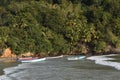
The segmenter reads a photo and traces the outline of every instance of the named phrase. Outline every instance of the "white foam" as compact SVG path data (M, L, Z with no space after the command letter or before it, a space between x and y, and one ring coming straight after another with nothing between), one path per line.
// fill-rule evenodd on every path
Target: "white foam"
M1 75L3 76L0 76L0 80L13 80L11 79L5 75Z
M6 75L9 74L13 73L14 72L15 72L20 69L24 69L28 67L28 66L27 62L26 64L21 64L17 65L19 66L6 68L3 70Z
M4 71L4 75L0 76L0 80L13 80L9 77L11 76L7 76L9 75L13 74L12 75L17 73L15 72L19 72L19 70L23 69L28 68L28 65L30 68L29 63L23 63L25 64L21 64L17 65L19 66L6 68L2 71Z
M114 56L112 53L112 55L108 55L98 56L92 56L87 58L87 59L94 60L95 60L95 63L98 64L109 66L116 68L118 70L120 70L120 63L118 62L113 62L108 60L116 60L113 58L109 58L106 56Z

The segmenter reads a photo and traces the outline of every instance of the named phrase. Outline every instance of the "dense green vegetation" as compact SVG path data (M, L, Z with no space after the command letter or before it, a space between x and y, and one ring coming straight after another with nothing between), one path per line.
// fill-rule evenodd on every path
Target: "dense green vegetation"
M106 51L103 49L109 45L116 48L120 47L120 0L0 0L0 49L3 50L6 48L10 47L14 53L15 52L17 54L30 51L36 53L45 52L47 56L48 55L68 54L69 53L81 53L86 49L91 52L97 52Z

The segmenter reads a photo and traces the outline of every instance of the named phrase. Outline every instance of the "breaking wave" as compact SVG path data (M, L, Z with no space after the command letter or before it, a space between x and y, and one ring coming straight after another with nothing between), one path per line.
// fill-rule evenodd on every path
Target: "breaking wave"
M114 58L110 58L107 56L115 56L115 54L110 54L112 55L108 55L96 56L92 56L87 58L87 59L92 60L94 60L96 64L102 64L100 65L110 66L116 68L118 70L120 70L120 63L118 62L113 62L109 60L116 60Z

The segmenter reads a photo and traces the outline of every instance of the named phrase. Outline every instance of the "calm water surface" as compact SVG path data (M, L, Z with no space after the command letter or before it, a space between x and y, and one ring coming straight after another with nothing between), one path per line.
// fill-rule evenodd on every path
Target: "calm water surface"
M0 80L120 80L120 70L115 69L114 67L106 66L98 64L95 64L95 61L92 61L88 59L73 61L69 61L65 58L67 57L62 57L64 58L54 59L50 59L42 62L32 63L23 63L19 65L16 67L8 68L4 69L5 73L6 74L2 76L1 75Z

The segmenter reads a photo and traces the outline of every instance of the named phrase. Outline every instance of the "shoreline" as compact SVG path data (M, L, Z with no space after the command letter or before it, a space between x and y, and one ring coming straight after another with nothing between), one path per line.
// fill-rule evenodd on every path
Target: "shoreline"
M4 61L5 59L4 60L0 58L0 76L4 75L4 69L7 68L14 67L20 64L20 63L14 60L14 62L6 62ZM117 57L115 56L107 56L110 57ZM99 56L101 55L96 55ZM8 60L7 58L6 61ZM91 54L91 56L92 56L92 55ZM120 57L120 56L119 55L119 57ZM10 60L11 60L11 59L10 58Z
M30 65L28 64L23 65L25 64L15 67L17 68L10 68L5 70L7 74L0 78L3 80L8 80L6 79L14 80L12 79L19 80L39 80L43 79L47 80L51 79L49 80L56 80L58 79L67 80L65 79L70 80L68 79L75 80L73 79L80 80L78 79L86 80L90 80L88 79L94 80L98 79L99 80L104 80L106 79L111 80L115 80L119 79L120 75L119 77L120 72L114 68L113 67L97 64L93 63L95 62L90 60L74 61L67 61L65 60L67 59L64 58L60 59L56 60L56 59L48 61L49 62L39 63L35 63ZM22 72L20 71L23 70ZM12 74L9 74L10 73ZM52 73L54 74L51 74ZM91 74L92 73L94 74ZM58 76L55 76L56 75Z
M4 69L7 68L16 66L20 63L16 62L8 62L10 61L6 62L5 62L0 59L0 76L4 75Z
M7 68L17 66L19 64L21 64L15 60L17 59L11 58L0 58L0 76L3 75L4 75L4 69ZM94 56L107 55L112 53L108 53L106 54L93 54L95 55L88 54L90 55L86 54L87 58L89 56ZM113 54L117 54L119 53L115 53ZM72 53L72 55L73 55L73 54ZM80 55L81 55L81 54L80 53ZM83 54L82 53L82 55L83 55ZM55 57L55 56L54 55L54 57Z

